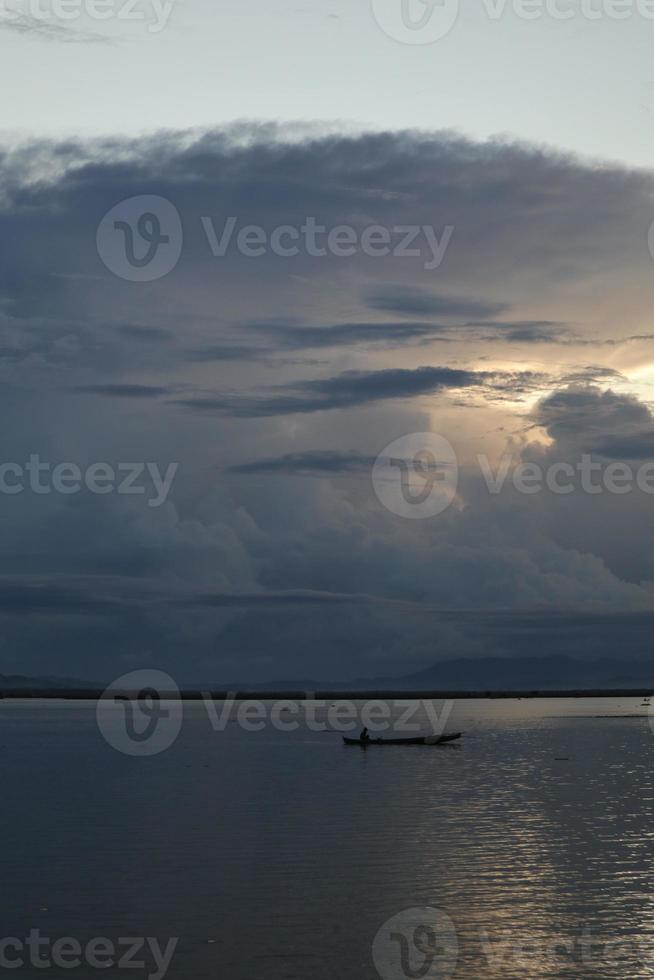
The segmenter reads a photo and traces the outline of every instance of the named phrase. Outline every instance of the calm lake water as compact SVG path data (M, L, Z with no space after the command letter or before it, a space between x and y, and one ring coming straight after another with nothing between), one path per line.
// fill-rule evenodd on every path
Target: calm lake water
M449 747L345 748L339 735L306 730L246 732L234 722L215 732L202 704L185 704L182 731L170 749L145 759L124 755L109 746L97 728L94 703L0 702L3 799L0 817L2 849L1 937L27 937L32 929L49 938L75 937L82 945L93 938L156 937L163 948L171 937L180 938L166 975L173 980L369 980L407 977L608 978L654 978L654 736L640 699L456 702L447 728L467 732L461 742ZM144 969L41 969L28 965L6 973L13 976L149 976L157 969L146 951ZM456 931L456 950L446 929L435 960L424 933L415 936L416 909L437 908ZM400 960L403 931L406 937L405 963ZM383 926L402 912L398 925Z

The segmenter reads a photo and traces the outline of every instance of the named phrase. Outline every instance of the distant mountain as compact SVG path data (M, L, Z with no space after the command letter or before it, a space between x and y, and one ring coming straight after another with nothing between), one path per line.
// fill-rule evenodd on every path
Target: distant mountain
M563 656L554 655L545 657L521 658L460 658L441 661L424 670L399 677L371 677L345 681L306 679L278 680L266 682L232 682L179 684L184 690L263 691L307 692L312 691L460 691L491 692L502 691L592 690L638 688L654 689L654 660L629 661L614 659L589 661ZM101 691L107 685L73 678L53 677L28 677L17 675L0 675L0 691L31 690L53 690Z
M398 677L371 677L342 682L308 679L282 680L263 683L243 683L219 684L217 688L233 690L336 690L340 689L378 691L426 690L478 691L636 688L651 687L654 692L654 661L630 661L609 659L589 661L563 656L554 655L544 657L522 658L462 658L445 660L421 671Z
M459 659L444 661L422 671L397 679L394 683L405 689L478 689L482 690L527 689L589 689L643 687L654 686L654 661L630 661L607 659L595 661L586 661L565 656L552 656L532 658L509 658Z
M74 678L50 676L43 676L31 677L19 675L6 675L0 674L0 690L35 689L43 690L56 689L94 690L102 689L104 685Z

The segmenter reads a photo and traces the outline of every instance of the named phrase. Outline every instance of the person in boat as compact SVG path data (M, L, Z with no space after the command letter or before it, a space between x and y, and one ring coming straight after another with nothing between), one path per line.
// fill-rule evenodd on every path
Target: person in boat
M370 737L368 733L368 728L364 727L361 733L360 737L360 741L362 742L366 742L370 740Z

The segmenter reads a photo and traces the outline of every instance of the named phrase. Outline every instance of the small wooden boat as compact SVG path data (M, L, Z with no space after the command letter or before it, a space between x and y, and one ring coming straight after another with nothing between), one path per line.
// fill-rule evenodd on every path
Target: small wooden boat
M343 735L343 740L346 745L358 745L365 748L369 745L438 745L454 741L460 738L463 733L459 732L450 734L438 736L425 736L405 738L369 738L365 740L358 738L349 738Z

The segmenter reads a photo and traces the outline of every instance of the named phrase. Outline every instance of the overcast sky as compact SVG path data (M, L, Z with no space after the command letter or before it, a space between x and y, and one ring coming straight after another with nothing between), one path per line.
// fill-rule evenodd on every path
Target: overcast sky
M315 0L303 5L294 0L141 0L134 6L126 0L96 0L115 15L102 21L93 16L93 0L67 0L68 19L56 18L58 0L3 0L4 30L0 19L1 77L5 93L2 127L22 134L139 133L156 128L210 127L240 119L348 123L351 127L454 129L479 140L501 134L647 167L654 159L654 73L651 56L654 8L649 0L546 0L523 9L516 0L445 1L451 29L433 43L401 43L393 29L402 0ZM411 0L416 21L424 14L423 0Z
M494 20L482 3L440 9L422 28L401 26L399 1L242 4L193 0L137 8L148 20L98 19L89 0L83 16L63 19L55 6L16 0L0 17L5 127L0 158L0 361L3 426L0 507L0 673L67 674L101 680L144 666L161 667L183 682L375 676L411 673L445 657L563 653L586 657L647 656L654 609L653 490L654 303L652 129L654 24L635 3L624 20L559 1L574 16L525 20L511 4ZM595 466L589 491L582 460ZM539 471L554 482L533 490ZM430 28L444 35L421 44Z

